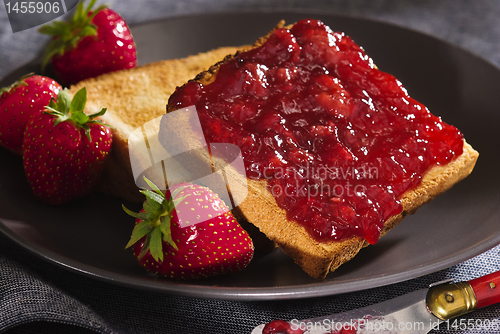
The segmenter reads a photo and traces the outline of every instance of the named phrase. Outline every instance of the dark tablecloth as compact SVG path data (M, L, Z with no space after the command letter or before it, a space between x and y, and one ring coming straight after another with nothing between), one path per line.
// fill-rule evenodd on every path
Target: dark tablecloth
M0 332L17 333L249 333L254 326L275 318L298 319L338 312L382 301L444 279L466 280L500 269L499 246L453 267L405 282L358 292L334 296L296 300L248 301L205 300L147 292L115 285L68 271L25 250L4 235L0 235ZM316 1L296 0L146 0L112 0L107 3L123 16L130 25L154 19L168 18L180 15L266 8L305 8L331 13L343 13L390 22L430 34L459 45L485 58L493 64L500 65L500 0L404 0L320 0ZM39 55L48 38L39 36L35 28L13 34L6 15L6 8L0 5L0 78ZM473 328L459 333L500 333L500 306L494 306L475 312L466 318L496 324L486 328ZM434 333L455 333L458 331L442 329Z

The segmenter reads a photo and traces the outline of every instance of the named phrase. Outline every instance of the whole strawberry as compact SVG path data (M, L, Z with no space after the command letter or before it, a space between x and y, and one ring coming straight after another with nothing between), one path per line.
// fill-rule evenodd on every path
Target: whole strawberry
M217 275L238 271L246 267L253 257L254 247L249 235L237 222L232 214L222 200L208 188L192 184L178 184L168 190L165 194L150 181L145 179L152 190L145 190L141 191L146 197L143 208L140 213L135 213L123 207L128 214L136 218L136 223L130 240L126 247L133 246L133 250L138 262L149 271L172 279L191 279Z
M45 50L42 66L43 68L50 62L54 71L63 82L68 85L76 83L84 79L97 76L108 72L135 67L137 65L136 48L132 35L124 19L116 12L102 5L92 11L96 0L91 0L88 6L84 8L83 1L78 4L74 16L67 22L56 21L49 25L43 26L39 31L54 37Z
M29 118L33 115L37 115L41 114L52 98L56 97L58 93L62 88L57 82L47 77L29 74L24 76L10 86L6 87L0 89L0 144L8 149L18 155L22 155L22 149L23 137Z
M98 180L111 147L112 139L110 128L95 118L107 112L105 108L95 114L87 115L83 112L86 102L86 91L85 86L73 96L72 101L66 89L60 91L57 97L57 102L52 100L44 113L31 118L26 128L23 144L23 162L26 175L35 196L47 204L58 205L75 198L81 197L91 192Z

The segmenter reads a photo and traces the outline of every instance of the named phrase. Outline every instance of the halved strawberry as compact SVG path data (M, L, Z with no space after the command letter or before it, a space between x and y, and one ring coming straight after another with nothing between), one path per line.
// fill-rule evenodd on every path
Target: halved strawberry
M130 240L126 248L133 246L134 253L139 263L149 271L172 279L191 279L217 275L238 271L247 266L253 257L254 249L253 243L248 234L237 222L232 214L222 200L208 188L199 185L183 183L171 187L165 194L149 180L144 178L152 190L144 190L140 191L147 197L143 208L139 213L135 213L123 207L128 214L136 218L136 223Z
M22 155L22 146L25 129L29 119L33 115L39 115L44 111L44 107L48 105L52 98L55 98L62 88L55 80L42 76L29 74L22 77L17 81L11 85L0 89L0 144L16 154Z
M137 63L136 48L132 35L125 21L119 14L103 5L91 10L97 0L91 0L86 9L83 5L83 1L78 4L74 16L67 22L56 21L39 29L41 33L53 36L52 40L45 50L42 67L45 67L50 61L56 75L67 85L73 84L87 78L95 77L101 74L113 71L135 67Z

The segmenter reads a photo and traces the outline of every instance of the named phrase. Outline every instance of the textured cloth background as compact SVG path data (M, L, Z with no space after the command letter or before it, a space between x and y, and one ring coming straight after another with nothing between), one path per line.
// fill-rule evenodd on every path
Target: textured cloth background
M94 280L62 269L27 252L4 236L0 234L0 333L183 333L249 333L254 326L275 318L298 319L323 315L368 305L406 293L443 279L466 280L500 269L500 245L477 257L448 269L403 283L344 295L298 300L249 302L205 300L140 291ZM124 17L129 24L187 14L268 8L301 8L314 9L320 12L342 13L387 21L437 36L466 48L500 66L500 1L496 0L336 0L301 1L297 0L143 0L114 0L106 2ZM8 23L5 7L0 4L0 78L38 55L48 40L37 33L36 28L13 34ZM484 328L474 328L466 331L442 330L433 333L500 333L500 306L496 305L473 313L464 318L491 322L497 325Z

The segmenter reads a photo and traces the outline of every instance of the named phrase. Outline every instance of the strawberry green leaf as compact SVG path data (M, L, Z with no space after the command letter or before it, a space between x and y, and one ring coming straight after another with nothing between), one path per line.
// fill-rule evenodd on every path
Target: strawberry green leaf
M150 224L146 221L144 221L135 225L134 229L133 229L131 237L128 243L125 247L125 248L129 248L149 233L151 232L152 228Z
M65 52L66 48L65 46L67 42L61 38L59 41L59 39L55 39L46 47L42 60L42 72L44 72L46 67L51 59L55 56L57 55L61 55Z
M144 210L159 217L160 215L163 211L163 202L159 202L149 197L150 191L141 191L141 193L146 194L146 200L143 204Z
M144 210L149 213L151 214L149 215L156 217L156 219L159 219L160 216L163 211L164 211L163 208L162 204L152 200L148 199L144 202L143 206Z
M162 239L162 235L161 231L159 227L155 227L151 232L150 237L149 249L152 256L155 260L155 261L162 262L163 260Z
M61 37L68 39L72 37L72 35L71 31L67 29L67 27L68 23L63 21L53 21L53 26L56 30L57 31L63 34Z
M86 87L84 87L81 89L76 93L71 101L70 108L73 113L76 112L83 112L84 109L87 101L87 94Z
M92 0L90 1L89 2L87 7L84 12L83 9L83 2L80 4L82 4L81 8L82 6L82 11L81 15L86 15L86 13L90 12L90 11L96 2L96 0Z
M80 111L73 111L72 109L71 115L71 119L77 123L78 124L84 124L88 122L89 118L84 112Z
M151 234L147 234L147 237L142 249L141 250L137 256L138 259L142 259L147 253L149 251L149 247L151 238Z
M73 20L78 21L76 20L81 20L85 18L85 9L83 4L83 0L82 2L79 2L76 8L75 13L73 17ZM91 1L90 4L94 4L92 3L96 1Z
M122 204L122 209L129 215L135 218L138 218L142 220L145 220L149 217L147 217L147 212L141 212L137 213L130 210L123 205Z
M79 32L78 36L82 38L88 36L93 36L97 34L97 29L95 25L91 24L86 26Z
M69 119L69 115L67 114L60 113L58 110L50 108L51 107L46 107L44 108L48 111L45 112L53 115L57 117L54 123L54 127L58 125L60 123L65 121Z
M151 187L151 189L161 196L164 197L164 195L158 187L146 177L144 177L145 182Z
M57 107L56 100L52 97L50 101L48 107L47 105L46 109L50 109L54 111L58 111L56 109Z
M47 26L42 26L39 30L40 33L53 36L58 34L59 32L58 28L56 26L50 25L45 25Z
M163 195L161 195L153 191L149 190L142 190L141 193L143 194L149 199L161 205L166 201L165 196Z
M81 124L80 126L84 131L85 134L88 139L89 143L90 142L92 141L90 133L90 129L88 125L86 124Z
M159 227L163 235L163 240L169 244L176 250L178 250L178 248L172 237L171 232L171 224L170 215L166 215L168 216L165 216L162 222Z
M68 91L65 87L65 89L59 92L57 96L57 105L56 109L59 111L64 114L68 114L70 110L71 103L71 99L69 95Z
M107 108L102 108L99 112L89 115L89 119L94 121L95 122L99 122L96 120L93 119L95 118L101 116L105 114L107 110Z

